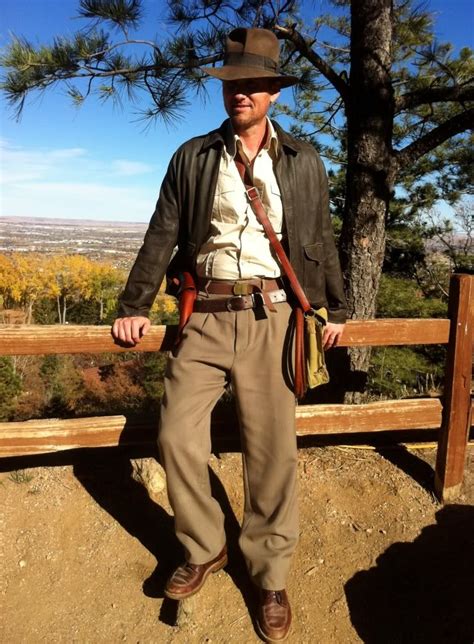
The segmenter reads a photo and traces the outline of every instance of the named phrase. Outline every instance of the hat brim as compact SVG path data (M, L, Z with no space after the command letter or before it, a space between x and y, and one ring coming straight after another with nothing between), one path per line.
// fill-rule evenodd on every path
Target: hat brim
M255 67L239 65L227 65L218 68L210 67L205 67L200 69L205 73L223 81L227 81L251 79L262 78L269 78L277 80L282 88L288 87L297 83L299 79L297 77L288 75L279 75L272 71L263 69L260 67Z

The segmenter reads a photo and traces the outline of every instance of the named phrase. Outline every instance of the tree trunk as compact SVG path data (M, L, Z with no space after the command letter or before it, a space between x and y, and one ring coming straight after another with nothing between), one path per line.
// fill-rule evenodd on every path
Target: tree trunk
M394 180L391 142L394 105L390 74L392 27L392 0L353 0L351 6L351 48L350 95L346 105L348 129L348 162L345 210L341 238L341 260L345 283L350 318L365 319L374 317L376 301L385 249L385 223ZM349 380L351 391L362 391L366 381L370 355L368 348L350 349L349 359L352 376ZM358 396L348 395L349 400L356 401Z
M58 306L59 323L61 324L65 324L66 323L67 301L67 297L63 295L64 296L58 296L57 300Z
M34 304L33 300L28 301L27 314L26 324L31 324L32 322L33 312L33 308Z

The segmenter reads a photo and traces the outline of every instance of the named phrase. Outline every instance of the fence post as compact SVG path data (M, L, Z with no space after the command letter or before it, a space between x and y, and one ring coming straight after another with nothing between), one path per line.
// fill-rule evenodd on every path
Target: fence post
M439 437L435 475L435 490L438 497L442 502L451 502L459 495L463 479L466 455L466 449L471 420L470 418L471 404L470 396L472 363L472 332L474 308L473 296L474 286L474 277L466 274L453 274L450 283L448 314L451 322L446 366L442 421Z

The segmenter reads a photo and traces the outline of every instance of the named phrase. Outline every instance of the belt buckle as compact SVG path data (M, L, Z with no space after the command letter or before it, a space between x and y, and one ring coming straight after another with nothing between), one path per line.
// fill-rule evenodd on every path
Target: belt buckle
M244 296L238 295L227 299L226 303L226 307L229 312L237 312L241 310L243 310L243 308L234 308L233 304L238 302L242 302Z
M248 295L252 293L253 286L250 284L246 282L235 282L232 289L233 290L233 294L236 296Z

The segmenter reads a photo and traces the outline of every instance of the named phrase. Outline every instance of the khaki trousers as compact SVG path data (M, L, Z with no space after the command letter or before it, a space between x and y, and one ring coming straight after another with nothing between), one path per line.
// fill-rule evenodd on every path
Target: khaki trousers
M182 340L176 351L170 356L165 377L165 392L162 404L158 443L167 478L168 496L174 512L176 534L185 549L187 560L196 564L202 564L215 558L225 544L224 519L220 506L211 495L208 462L211 452L210 427L210 413L230 380L233 387L240 425L243 460L244 513L239 543L252 579L257 586L270 590L279 590L285 588L291 557L298 539L298 524L296 490L296 474L297 458L295 424L295 397L284 376L284 347L291 307L285 302L276 305L274 312L266 310L267 318L257 320L253 310L212 313L193 313L184 331Z

